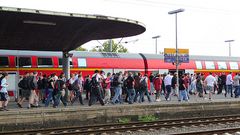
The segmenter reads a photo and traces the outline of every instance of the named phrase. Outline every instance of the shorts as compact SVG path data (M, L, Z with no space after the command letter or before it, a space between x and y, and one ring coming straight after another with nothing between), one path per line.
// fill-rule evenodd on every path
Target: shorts
M8 93L2 92L0 92L0 101L7 101L9 97Z
M31 93L31 90L28 90L22 89L22 93L21 97L29 98Z
M212 92L214 91L214 86L207 86L206 89L207 91Z

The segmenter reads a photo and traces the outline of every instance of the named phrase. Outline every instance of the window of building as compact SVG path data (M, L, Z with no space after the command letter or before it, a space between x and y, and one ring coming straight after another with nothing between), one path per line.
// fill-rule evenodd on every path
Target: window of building
M198 69L202 69L202 65L201 61L195 61L196 67Z
M62 58L60 58L58 59L59 63L59 67L62 67ZM73 67L72 58L69 58L70 62L70 67Z
M21 57L17 58L16 56L16 65L20 67L31 67L32 63L31 62L31 58L29 57ZM18 62L17 63L17 61L18 61Z
M0 57L0 67L8 67L9 65L8 57Z
M229 62L230 66L230 69L233 70L238 70L239 69L238 64L237 62Z
M205 61L206 69L215 69L215 66L213 61Z
M224 62L217 62L218 66L218 69L225 69L223 70L227 69L226 63Z
M52 58L38 58L38 67L53 67L53 65Z

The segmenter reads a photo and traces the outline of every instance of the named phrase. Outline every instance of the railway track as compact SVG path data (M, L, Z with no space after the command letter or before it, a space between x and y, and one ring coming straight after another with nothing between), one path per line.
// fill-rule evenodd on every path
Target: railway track
M9 132L1 132L0 134L8 135L19 134L30 135L39 134L37 135L46 134L50 134L54 135L63 134L94 134L109 133L124 132L129 131L129 132L141 130L151 130L149 129L156 130L166 128L179 128L189 126L195 126L213 124L225 124L229 123L240 122L240 115L228 115L226 116L205 117L203 118L192 118L178 119L164 120L149 122L137 122L121 124L122 123L112 124L106 124L87 126L77 126L71 127L53 128L42 129L32 130L28 130ZM201 131L206 133L200 133L200 131L197 133L192 132L186 133L183 134L206 134L211 131ZM240 127L239 129L232 129L235 132L240 131ZM212 132L210 133L212 134L218 131L217 130ZM230 132L231 128L227 130Z

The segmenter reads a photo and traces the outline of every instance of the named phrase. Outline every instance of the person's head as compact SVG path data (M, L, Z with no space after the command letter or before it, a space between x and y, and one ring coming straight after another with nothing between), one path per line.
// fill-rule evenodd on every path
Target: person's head
M100 72L101 75L105 75L105 73L102 69Z
M111 73L109 71L107 74L107 77L110 77L111 75Z
M177 72L175 72L174 75L175 78L177 76Z
M209 72L210 75L212 75L212 72Z
M132 72L128 72L128 76L132 76L134 74Z
M8 77L8 73L7 72L3 72L1 78L7 78Z
M38 72L34 71L33 74L35 76L37 76Z
M95 70L94 73L99 73L99 70Z
M63 78L63 74L60 74L59 77L59 79L62 79Z
M119 71L119 75L122 75L122 71Z
M141 74L142 73L138 72L138 76L141 76Z

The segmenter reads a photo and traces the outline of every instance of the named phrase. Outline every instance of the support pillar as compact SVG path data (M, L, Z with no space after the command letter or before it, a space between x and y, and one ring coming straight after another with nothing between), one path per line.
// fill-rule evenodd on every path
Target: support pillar
M63 52L62 64L62 68L64 73L66 77L66 79L69 79L70 77L70 58L68 57L70 57L68 52Z

